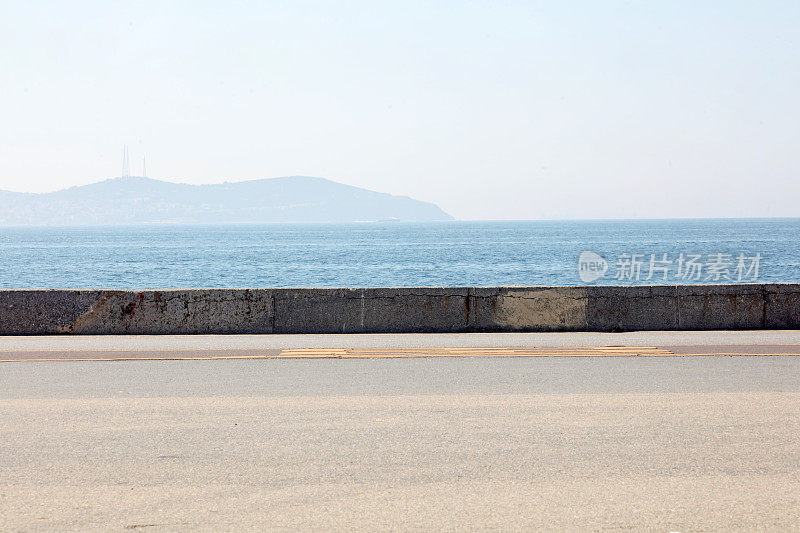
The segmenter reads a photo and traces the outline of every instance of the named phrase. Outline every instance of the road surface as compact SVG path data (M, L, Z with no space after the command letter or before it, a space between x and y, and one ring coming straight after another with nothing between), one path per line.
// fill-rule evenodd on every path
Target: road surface
M74 338L0 338L0 351L18 361L0 364L0 530L203 530L324 529L389 530L436 529L656 530L798 530L800 519L800 357L788 355L754 356L698 355L694 352L795 353L798 332L699 333L677 337L667 333L627 337L471 337L461 340L449 336L282 338L78 338ZM240 350L380 350L498 348L609 348L617 346L653 349L692 347L691 356L541 356L345 358L243 358L164 360L154 356L185 349L192 357L215 349L230 354ZM34 361L30 354L71 359L121 353L151 354L147 360Z

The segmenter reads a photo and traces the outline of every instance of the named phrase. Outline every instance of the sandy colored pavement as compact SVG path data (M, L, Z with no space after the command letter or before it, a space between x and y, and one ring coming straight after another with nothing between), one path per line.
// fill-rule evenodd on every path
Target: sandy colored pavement
M381 348L396 349L422 347L487 347L492 348L526 346L548 347L569 346L664 346L689 345L800 345L800 330L756 330L750 331L648 331L617 333L576 332L558 333L458 333L436 334L374 334L296 335L292 334L268 335L74 335L48 336L0 336L0 352L32 352L65 351L94 352L101 351L244 351L313 348Z
M798 530L800 519L800 357L701 357L329 359L8 363L0 366L0 531L349 529L364 530L452 529L641 530L666 531L719 530Z

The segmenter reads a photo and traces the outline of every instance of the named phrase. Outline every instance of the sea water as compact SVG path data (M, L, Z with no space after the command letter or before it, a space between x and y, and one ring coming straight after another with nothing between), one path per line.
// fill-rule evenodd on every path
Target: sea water
M694 220L646 220L483 222L318 224L33 228L0 228L0 288L78 288L157 289L187 287L323 287L581 285L586 283L578 267L579 257L600 257L607 267L591 284L615 285L699 283L800 282L800 219L702 219Z

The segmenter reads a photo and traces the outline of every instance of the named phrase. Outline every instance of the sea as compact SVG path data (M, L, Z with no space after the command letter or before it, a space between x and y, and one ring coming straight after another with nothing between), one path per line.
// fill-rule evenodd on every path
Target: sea
M691 283L800 283L800 219L685 219L677 220L631 220L407 223L399 222L337 224L280 224L258 225L23 228L0 228L0 289L60 288L147 289L240 287L253 288L296 287L355 287L548 285L667 285Z

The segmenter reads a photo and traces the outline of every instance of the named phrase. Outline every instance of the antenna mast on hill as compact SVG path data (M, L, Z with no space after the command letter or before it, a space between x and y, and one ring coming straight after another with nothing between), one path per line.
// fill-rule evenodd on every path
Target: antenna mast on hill
M146 157L147 156L143 157L142 170L142 177L147 177L146 166Z
M127 145L124 145L123 156L122 173L122 177L130 177L130 164Z

